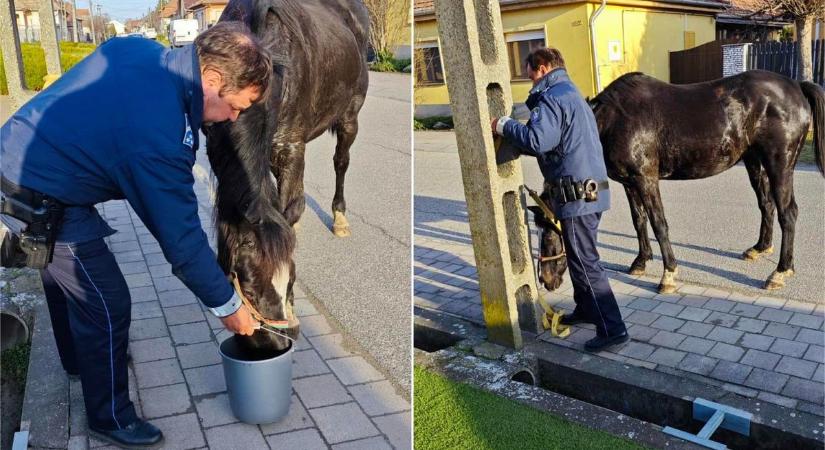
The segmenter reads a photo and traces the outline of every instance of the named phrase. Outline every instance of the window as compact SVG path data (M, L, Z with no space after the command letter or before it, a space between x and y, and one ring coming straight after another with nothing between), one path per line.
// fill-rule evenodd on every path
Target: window
M545 47L545 38L544 31L529 31L527 32L509 33L505 35L508 52L511 78L515 80L528 78L525 67L525 59L534 50Z
M444 83L444 76L440 56L440 50L436 41L416 44L415 55L416 79L419 84L440 84Z

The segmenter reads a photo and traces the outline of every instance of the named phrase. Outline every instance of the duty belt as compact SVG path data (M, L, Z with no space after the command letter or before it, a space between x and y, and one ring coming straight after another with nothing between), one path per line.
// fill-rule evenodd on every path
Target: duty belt
M608 181L597 181L590 179L575 181L569 175L550 182L550 196L560 205L575 201L582 200L586 202L592 202L598 200L598 191L610 189Z
M54 245L65 208L63 204L54 198L28 188L15 184L0 174L0 214L7 215L26 223L26 228L22 230L19 236L14 236L16 250L25 254L25 265L32 268L40 269L45 268L52 259ZM8 261L2 261L2 265L11 267L15 258Z

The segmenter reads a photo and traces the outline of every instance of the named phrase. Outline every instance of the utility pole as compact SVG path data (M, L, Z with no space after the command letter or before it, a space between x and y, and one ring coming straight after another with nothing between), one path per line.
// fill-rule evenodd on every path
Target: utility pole
M77 11L76 0L73 0L73 14L72 12L73 20L72 18L73 34L72 32L74 42L79 42L78 35L78 22Z
M184 0L178 0L178 18L181 19L185 18L184 11Z
M96 5L97 9L98 16L101 20L102 29L101 32L101 37L102 37L101 41L105 41L108 38L107 33L107 24L106 24L101 11L101 6L100 4Z
M93 43L96 47L98 40L97 42L97 37L95 32L94 13L94 8L92 0L89 0L89 7L91 23L91 30Z

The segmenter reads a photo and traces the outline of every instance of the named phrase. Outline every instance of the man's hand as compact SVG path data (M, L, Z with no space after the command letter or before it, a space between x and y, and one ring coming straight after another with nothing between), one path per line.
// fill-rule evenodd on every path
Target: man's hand
M258 327L259 325L252 317L245 305L241 305L241 307L233 314L220 319L227 330L234 333L242 335L252 335Z

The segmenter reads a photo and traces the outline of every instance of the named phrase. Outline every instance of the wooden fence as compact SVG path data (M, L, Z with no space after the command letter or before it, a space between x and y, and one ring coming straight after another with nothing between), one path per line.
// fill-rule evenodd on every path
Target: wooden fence
M723 71L723 62L722 45L738 43L733 40L718 40L687 50L670 53L670 82L676 84L696 83L721 78ZM745 62L745 70L759 69L776 72L794 79L799 79L797 42L787 42L769 41L748 44L747 58ZM813 81L825 87L825 40L817 40L812 42L813 71Z

